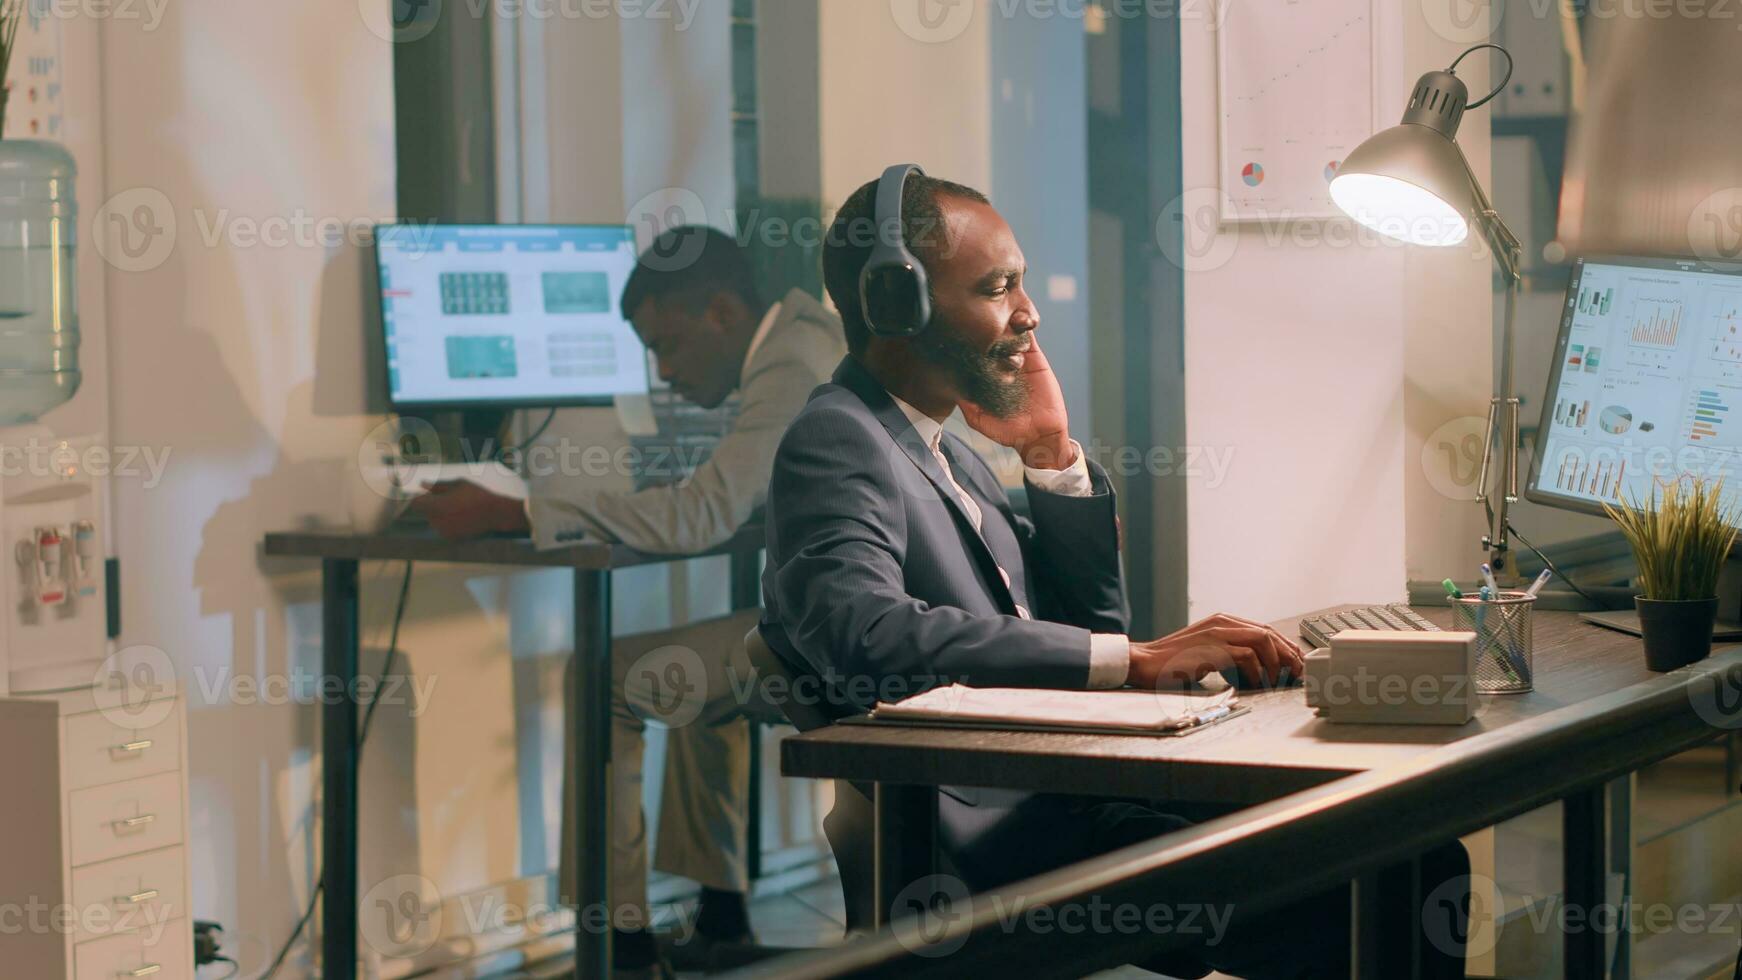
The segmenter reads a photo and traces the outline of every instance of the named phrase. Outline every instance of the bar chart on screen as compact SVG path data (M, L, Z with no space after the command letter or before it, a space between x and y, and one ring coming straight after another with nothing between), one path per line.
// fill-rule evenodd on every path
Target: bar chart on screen
M1574 446L1563 453L1557 467L1555 487L1563 492L1606 499L1618 499L1627 469L1627 460L1623 458L1608 458L1597 456Z
M1679 339L1683 307L1679 301L1654 298L1639 298L1634 305L1633 324L1631 332L1631 341L1634 345L1660 349L1673 349Z
M1710 442L1718 439L1724 430L1730 407L1729 403L1722 393L1714 388L1701 387L1691 392L1687 423L1687 439L1693 443Z

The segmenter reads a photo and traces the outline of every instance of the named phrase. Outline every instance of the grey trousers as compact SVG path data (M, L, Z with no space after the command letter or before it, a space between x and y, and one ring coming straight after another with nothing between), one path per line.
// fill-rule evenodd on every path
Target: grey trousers
M654 867L720 890L748 891L747 817L750 738L743 712L753 676L742 641L761 611L748 610L670 630L619 638L613 644L612 816L610 868L611 922L620 928L647 928L648 841L642 802L645 723L652 719L669 729ZM572 831L576 802L572 780L575 746L565 734L563 814L559 884L564 901L573 900L576 860ZM564 678L565 710L572 712L573 659Z

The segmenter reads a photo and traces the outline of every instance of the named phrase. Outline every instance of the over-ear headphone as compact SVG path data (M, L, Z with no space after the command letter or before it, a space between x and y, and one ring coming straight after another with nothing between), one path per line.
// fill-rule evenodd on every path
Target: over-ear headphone
M923 265L904 244L902 206L905 184L910 173L924 176L923 170L914 163L890 166L880 178L875 197L876 241L859 279L861 307L867 327L875 335L887 337L911 337L923 331L932 317L927 273Z

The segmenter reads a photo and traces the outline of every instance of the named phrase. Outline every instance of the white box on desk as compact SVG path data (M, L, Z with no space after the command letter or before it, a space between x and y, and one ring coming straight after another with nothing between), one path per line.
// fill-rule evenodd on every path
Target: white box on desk
M1473 677L1477 651L1477 634L1465 631L1408 631L1344 630L1331 637L1331 648L1315 650L1306 656L1304 685L1308 707L1315 707L1320 716L1336 723L1463 725L1474 716L1477 700Z

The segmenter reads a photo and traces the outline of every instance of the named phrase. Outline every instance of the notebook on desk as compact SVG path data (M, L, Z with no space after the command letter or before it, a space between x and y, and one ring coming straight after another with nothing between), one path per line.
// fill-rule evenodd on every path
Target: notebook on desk
M1114 734L1183 735L1248 711L1228 690L1214 695L1130 690L1091 691L1003 688L978 688L949 684L892 704L879 702L870 714L847 720L855 723L917 725L937 727Z

